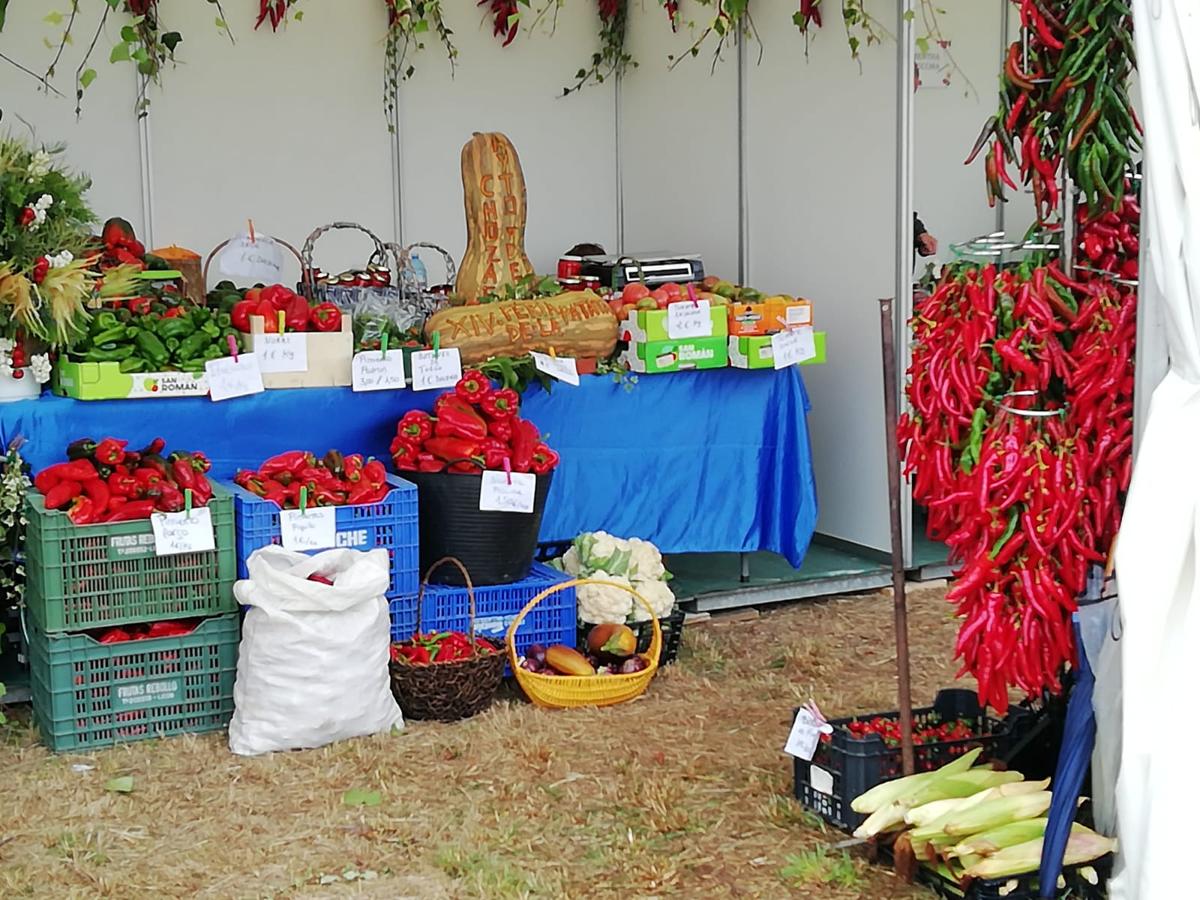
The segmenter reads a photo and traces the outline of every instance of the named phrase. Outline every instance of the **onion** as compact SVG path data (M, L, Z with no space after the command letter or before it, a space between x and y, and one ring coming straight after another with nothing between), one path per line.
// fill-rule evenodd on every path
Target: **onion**
M527 657L534 660L540 665L545 663L546 653L546 647L540 644L532 644L527 651Z
M648 662L641 656L635 655L624 661L621 665L620 670L620 674L633 674L645 670L648 666Z

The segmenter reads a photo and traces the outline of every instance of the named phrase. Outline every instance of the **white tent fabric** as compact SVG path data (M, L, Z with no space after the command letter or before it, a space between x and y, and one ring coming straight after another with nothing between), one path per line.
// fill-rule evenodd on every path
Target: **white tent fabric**
M1146 139L1143 203L1143 265L1141 270L1140 303L1161 305L1170 354L1170 369L1153 394L1116 552L1124 626L1123 638L1124 712L1122 761L1117 790L1121 872L1109 887L1114 900L1171 900L1196 895L1194 820L1200 805L1200 726L1192 690L1200 677L1200 446L1200 100L1200 4L1193 0L1135 0L1133 6Z

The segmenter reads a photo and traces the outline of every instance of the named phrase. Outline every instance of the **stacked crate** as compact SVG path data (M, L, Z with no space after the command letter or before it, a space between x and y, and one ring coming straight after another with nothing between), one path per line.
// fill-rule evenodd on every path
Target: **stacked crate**
M54 751L78 750L185 732L202 732L223 728L231 716L240 628L231 588L236 576L233 497L217 485L208 506L214 526L215 550L158 557L150 520L75 526L62 511L46 510L41 496L31 491L26 499L26 626L34 717L44 742ZM100 640L111 628L182 619L195 628L185 635L106 643Z

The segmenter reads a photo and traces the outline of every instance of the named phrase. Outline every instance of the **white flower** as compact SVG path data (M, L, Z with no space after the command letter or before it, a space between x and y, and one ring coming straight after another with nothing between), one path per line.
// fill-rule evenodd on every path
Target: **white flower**
M646 581L634 581L633 587L650 605L654 613L654 617L661 619L670 615L675 605L675 596L666 582L659 580L650 580ZM650 618L644 606L635 600L632 609L632 619L636 622L646 621Z
M27 170L28 178L29 181L35 181L43 177L49 173L52 159L51 155L44 150L38 150L33 154Z
M48 354L36 354L31 357L30 362L30 367L36 381L40 384L45 384L50 380L51 368L51 363Z
M34 205L35 212L40 211L44 212L50 208L54 202L53 196L47 193L43 193L39 198Z
M584 622L592 624L611 623L624 623L632 610L633 596L626 591L612 585L630 586L626 579L599 570L590 577L596 580L608 582L613 584L589 585L580 585L576 591L578 617Z
M631 554L629 569L630 576L641 581L661 579L666 571L663 563L661 554L657 547L651 543L637 538L629 539Z
M74 259L73 254L68 250L64 250L59 253L48 257L48 262L51 268L60 268L69 265Z

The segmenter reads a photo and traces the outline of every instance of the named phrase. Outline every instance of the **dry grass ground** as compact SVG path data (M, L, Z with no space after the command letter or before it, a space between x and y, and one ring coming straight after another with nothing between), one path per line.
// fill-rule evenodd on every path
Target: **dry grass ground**
M553 713L509 699L473 720L455 725L412 724L400 735L350 741L320 750L245 759L229 755L222 734L139 743L82 756L48 754L22 726L10 728L0 749L0 897L223 898L261 897L494 898L927 898L856 854L823 852L842 835L825 831L791 799L791 760L781 752L795 701L814 697L829 716L896 707L889 596L877 594L790 605L749 621L713 622L688 629L680 663L656 677L645 698L618 708ZM910 594L915 700L923 704L954 676L949 654L955 631L939 589ZM134 781L130 794L105 790L111 778L129 775ZM345 792L358 790L374 805L347 805Z

